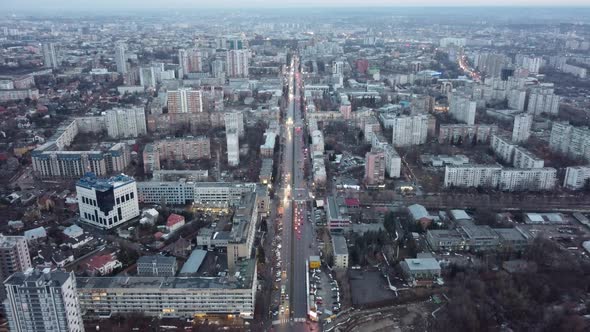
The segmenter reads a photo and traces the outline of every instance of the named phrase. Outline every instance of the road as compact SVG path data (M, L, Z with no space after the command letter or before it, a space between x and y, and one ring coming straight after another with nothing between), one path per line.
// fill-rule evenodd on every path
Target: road
M302 86L300 74L298 70L298 59L295 55L291 63L288 81L288 104L285 111L283 127L286 139L282 157L282 175L281 187L278 191L280 195L283 212L281 221L283 228L282 239L282 254L283 260L281 268L285 273L282 274L281 287L285 288L285 294L281 301L282 311L279 316L280 326L276 329L281 330L303 331L308 330L310 326L305 323L307 316L307 289L306 278L307 270L306 261L312 251L313 229L308 217L309 182L305 177L304 166L307 152L305 134L305 124L301 111L301 104Z

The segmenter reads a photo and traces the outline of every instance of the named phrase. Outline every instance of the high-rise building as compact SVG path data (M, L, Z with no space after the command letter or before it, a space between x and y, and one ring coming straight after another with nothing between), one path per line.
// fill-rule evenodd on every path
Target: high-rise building
M532 168L528 169L510 168L503 168L498 165L481 165L468 164L457 166L446 166L445 175L444 186L448 188L451 187L495 188L505 191L536 191L551 190L555 187L556 179L556 169L552 168Z
M515 58L516 61L515 61L517 65L527 70L531 73L538 73L540 68L543 64L543 58L541 57L528 56L520 54L517 54Z
M32 266L26 238L23 236L5 236L0 233L0 276L1 280L4 280L14 273L25 271Z
M181 78L189 72L189 60L187 51L184 49L179 49L178 53L179 65L183 75L179 75L179 78Z
M506 163L512 163L514 156L514 152L516 145L507 137L503 135L497 134L492 134L490 145L496 156Z
M237 130L239 137L243 137L245 132L244 125L244 121L243 112L239 111L229 111L224 114L224 118L225 126L226 130L229 129L233 128Z
M117 70L118 73L122 74L126 74L127 72L127 63L126 52L126 48L125 44L121 43L117 43L115 47L115 59Z
M183 136L185 137L169 138L155 141L153 144L157 150L159 158L167 160L190 160L206 158L210 158L210 139L206 136L200 136L196 137L190 136Z
M392 137L392 143L394 147L401 147L424 144L427 140L428 124L428 115L416 115L414 116L399 116L394 118L391 123L393 132Z
M534 115L538 115L542 113L557 115L559 111L560 96L554 94L554 89L550 87L539 87L531 90L530 94L527 108L527 112Z
M536 156L536 155L522 147L517 147L514 149L513 166L516 168L524 169L537 168L544 168L544 160Z
M142 67L139 69L140 85L141 85L146 88L154 88L156 85L156 76L154 70L155 69L151 66L147 67Z
M167 105L169 113L199 113L203 112L203 100L202 91L198 90L194 90L189 88L181 88L177 90L172 90L167 92Z
M227 61L226 59L227 73L228 77L242 77L247 78L249 74L249 61L250 51L246 49L241 50L231 50L227 51Z
M590 166L577 166L573 167L566 167L566 173L563 186L568 189L577 190L584 188L587 184L590 178Z
M476 102L471 100L470 96L463 95L459 93L453 93L450 98L449 107L449 111L451 116L457 120L461 122L465 123L472 126L475 122L476 106Z
M515 116L514 121L512 135L512 141L516 143L520 143L526 141L530 136L530 132L532 125L533 119L532 115L528 114L520 114Z
M203 56L201 51L199 50L194 49L189 52L188 57L188 72L192 73L195 72L201 72L203 71L202 58Z
M147 133L145 113L143 107L133 107L125 109L114 109L110 110L105 113L105 120L108 136L112 138L119 138L138 137Z
M385 161L386 173L389 177L394 178L399 178L401 175L401 158L397 152L392 146L388 144L384 149L385 155Z
M344 71L344 62L342 61L334 61L332 65L332 75L342 75Z
M525 110L526 94L526 90L524 89L512 89L514 90L507 91L507 95L508 107L516 110L523 111Z
M88 173L76 183L76 189L79 207L80 219L101 228L110 229L139 216L139 209L136 183L133 178L122 174L105 179L96 177L93 173Z
M460 140L463 142L471 142L476 141L476 143L482 142L487 143L493 134L497 132L497 125L477 124L478 125L455 124L444 124L439 127L438 143L442 144L451 143L456 143Z
M550 138L549 146L552 151L566 155L572 158L579 158L590 161L590 129L587 127L575 127L565 122L553 122Z
M497 187L502 167L499 165L481 165L465 164L467 165L455 166L446 166L445 171L444 186L448 188L451 187L472 187L493 188Z
M59 67L59 64L56 51L55 48L55 44L53 43L43 43L42 45L42 49L44 62L44 66L47 68L52 68L54 69Z
M501 171L498 185L498 189L505 191L542 191L554 189L556 182L556 177L557 171L553 168L532 168L528 169L506 168Z
M228 166L238 166L240 161L239 148L239 134L237 128L226 129L226 138L227 148Z
M368 185L379 185L384 183L385 175L385 155L383 151L379 150L375 150L366 153L365 160L365 183Z
M48 268L42 271L30 269L24 272L18 272L10 276L4 283L7 295L4 305L10 329L13 332L84 332L84 327L78 297L74 272L52 271Z
M475 67L487 77L500 77L502 69L512 64L512 62L510 58L503 54L499 54L483 52L481 53L475 54L473 61Z
M213 77L218 78L225 78L225 74L224 63L222 60L217 59L211 62L211 71L213 75Z

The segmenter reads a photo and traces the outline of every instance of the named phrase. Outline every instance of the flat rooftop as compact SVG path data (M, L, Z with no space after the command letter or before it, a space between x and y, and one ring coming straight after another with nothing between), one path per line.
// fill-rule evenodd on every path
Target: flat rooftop
M181 290L186 289L248 289L252 287L253 278L255 278L254 272L255 268L255 260L252 259L240 262L236 266L236 271L232 274L220 277L134 277L126 276L104 277L80 277L76 278L77 290L110 289L151 289L155 290L177 289Z
M432 258L410 258L404 260L408 267L410 271L423 271L440 270L441 268L439 263L436 259Z
M339 235L332 235L332 240L334 253L337 255L344 255L348 254L348 250L346 242L346 240L343 236Z

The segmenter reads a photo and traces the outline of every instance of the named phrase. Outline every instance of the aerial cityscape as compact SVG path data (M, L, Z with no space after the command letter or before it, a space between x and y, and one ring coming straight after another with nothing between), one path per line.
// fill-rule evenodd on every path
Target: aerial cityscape
M138 1L8 0L0 4L0 260L0 332L167 331L507 331L590 331L590 32L590 6L580 1L451 2L446 5L425 0L410 5L377 1L246 1Z

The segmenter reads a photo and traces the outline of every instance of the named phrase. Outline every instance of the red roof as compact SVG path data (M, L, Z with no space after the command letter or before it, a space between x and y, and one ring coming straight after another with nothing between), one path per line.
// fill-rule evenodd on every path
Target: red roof
M183 222L184 224L185 219L183 216L176 214L172 214L168 217L166 225L167 227L171 227L178 223Z
M111 254L103 254L101 255L97 255L91 258L86 264L89 268L98 270L99 269L109 263L115 260L112 256Z
M359 206L360 204L360 203L359 199L355 198L346 198L345 200L345 204L348 206Z
M154 235L155 239L158 240L164 235L162 232L156 232Z

